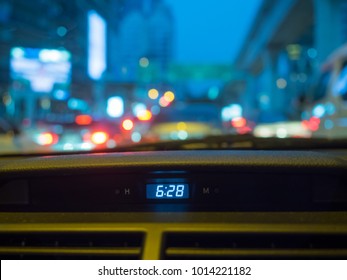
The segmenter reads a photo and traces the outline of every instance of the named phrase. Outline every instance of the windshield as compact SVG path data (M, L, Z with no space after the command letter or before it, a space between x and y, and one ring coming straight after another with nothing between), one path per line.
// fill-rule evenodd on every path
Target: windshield
M211 136L248 134L261 138L316 138L347 139L347 67L347 1L324 0L320 1L226 0L99 0L68 1L62 0L0 0L0 154L17 153L79 151L105 149L147 143L201 139Z

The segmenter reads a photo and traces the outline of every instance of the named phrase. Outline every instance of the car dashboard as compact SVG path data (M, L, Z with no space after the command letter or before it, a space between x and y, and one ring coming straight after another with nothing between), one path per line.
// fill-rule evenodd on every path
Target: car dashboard
M282 151L222 150L187 151L159 151L33 156L3 157L0 161L0 259L328 259L347 258L347 150Z

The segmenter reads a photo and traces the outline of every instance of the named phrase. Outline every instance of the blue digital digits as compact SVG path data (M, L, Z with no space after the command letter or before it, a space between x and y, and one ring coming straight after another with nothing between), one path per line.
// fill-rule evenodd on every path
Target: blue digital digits
M189 185L187 184L175 184L171 183L173 184L147 184L146 189L146 195L147 199L185 199L189 198Z

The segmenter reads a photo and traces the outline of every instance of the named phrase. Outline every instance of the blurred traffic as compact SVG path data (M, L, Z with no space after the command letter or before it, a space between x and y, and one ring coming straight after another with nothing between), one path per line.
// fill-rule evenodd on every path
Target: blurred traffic
M200 15L196 13L197 8L194 4L184 5L185 1L149 0L79 1L33 1L31 6L22 0L1 0L0 5L0 72L0 153L21 153L101 150L141 143L198 139L213 135L240 135L249 134L262 138L347 138L347 19L335 20L338 14L347 15L347 1L287 1L253 0L247 5L239 1L223 1L219 3L201 4ZM212 20L200 30L188 24L193 21L205 24L205 16ZM239 30L238 36L233 30Z

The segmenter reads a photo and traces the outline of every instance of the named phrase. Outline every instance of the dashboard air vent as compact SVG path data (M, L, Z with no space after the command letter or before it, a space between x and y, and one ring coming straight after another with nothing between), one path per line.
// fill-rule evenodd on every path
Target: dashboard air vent
M167 259L338 259L347 257L347 235L339 234L332 234L272 233L180 233L166 233L164 240L164 245L162 251L162 258Z
M141 259L144 235L142 232L119 232L97 233L86 232L60 233L12 233L0 234L0 258L3 259Z

